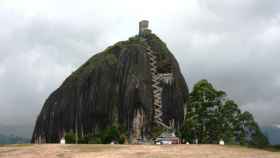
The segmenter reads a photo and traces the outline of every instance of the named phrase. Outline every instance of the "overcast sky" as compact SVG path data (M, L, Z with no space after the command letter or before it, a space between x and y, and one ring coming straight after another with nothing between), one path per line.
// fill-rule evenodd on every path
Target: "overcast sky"
M179 62L189 88L200 79L207 79L219 89L226 91L229 97L237 101L243 109L252 112L259 123L263 126L280 124L280 13L280 0L274 0L164 0L143 0L139 1L127 0L104 0L100 1L94 0L73 1L69 0L48 0L44 1L34 0L0 0L0 124L12 124L17 125L34 124L36 117L39 113L45 100L63 81L73 71L95 53L102 51L108 46L138 33L138 21L145 19L150 20L150 28L164 40Z

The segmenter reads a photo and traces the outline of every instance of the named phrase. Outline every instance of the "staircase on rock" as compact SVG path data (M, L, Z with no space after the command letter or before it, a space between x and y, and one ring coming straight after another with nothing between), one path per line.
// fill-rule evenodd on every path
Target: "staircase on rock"
M160 87L160 82L162 79L162 75L157 72L157 59L155 55L155 54L150 47L149 45L146 50L146 53L149 59L150 69L151 74L152 78L153 97L153 101L154 117L154 121L161 126L162 126L167 129L168 129L172 128L170 127L164 123L161 117L162 115L162 87Z

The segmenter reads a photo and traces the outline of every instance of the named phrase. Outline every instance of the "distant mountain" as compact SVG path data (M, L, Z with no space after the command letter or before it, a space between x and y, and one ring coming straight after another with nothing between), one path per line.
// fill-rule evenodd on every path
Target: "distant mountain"
M13 135L25 138L31 138L32 135L33 125L30 124L26 125L6 125L0 124L0 134L3 135L10 136L8 135Z
M30 139L20 137L12 135L8 136L0 134L0 144L21 144L30 143Z
M262 127L262 130L266 136L267 136L269 140L272 145L279 144L280 144L280 128L276 127L272 127L273 126L269 127Z

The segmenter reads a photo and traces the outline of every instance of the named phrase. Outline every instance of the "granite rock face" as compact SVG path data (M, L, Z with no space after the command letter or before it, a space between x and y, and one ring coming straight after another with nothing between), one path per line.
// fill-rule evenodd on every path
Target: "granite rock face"
M138 138L142 136L148 139L152 138L155 125L153 119L154 112L153 107L152 78L150 71L149 59L145 53L148 45L153 51L157 57L159 73L173 73L173 79L171 83L161 82L163 88L162 95L162 119L167 124L174 119L174 128L179 129L184 121L184 112L188 102L188 87L180 71L179 65L164 43L154 34L150 33L143 37L135 36L126 41L119 42L114 45L109 47L102 52L95 55L69 76L58 89L53 92L45 102L36 122L32 138L32 142L39 141L49 143L55 143L59 141L65 132L76 131L82 136L90 134L97 134L106 128L114 126L124 129L129 143L133 143ZM146 39L144 43L143 38Z

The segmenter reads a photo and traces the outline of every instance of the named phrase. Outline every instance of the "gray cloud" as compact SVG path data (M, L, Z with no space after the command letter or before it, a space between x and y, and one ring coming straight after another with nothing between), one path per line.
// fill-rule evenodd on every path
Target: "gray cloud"
M248 110L253 113L258 121L263 125L280 124L279 114L280 74L279 54L280 46L280 2L273 0L224 1L212 0L192 0L187 2L182 0L161 2L151 2L147 0L140 4L126 0L118 2L108 0L100 2L84 1L78 4L71 1L49 1L45 3L32 0L28 1L6 1L0 2L0 19L3 23L0 30L0 124L33 124L45 100L51 92L55 90L72 71L94 54L104 49L109 45L120 40L124 40L137 33L137 22L141 19L146 18L150 20L152 30L160 36L167 44L179 61L183 73L190 87L198 80L205 78L212 82L217 88L225 90L231 98L235 99L240 104L244 110Z

